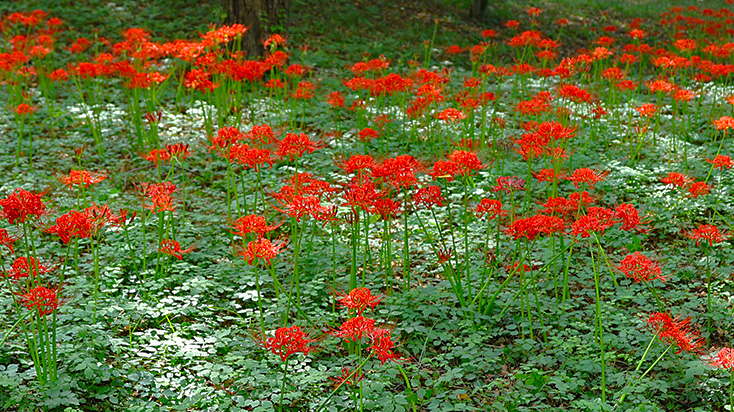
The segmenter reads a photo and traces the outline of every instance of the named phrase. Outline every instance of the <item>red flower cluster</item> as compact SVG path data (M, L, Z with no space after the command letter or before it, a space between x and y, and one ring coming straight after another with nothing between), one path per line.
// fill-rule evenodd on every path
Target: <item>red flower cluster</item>
M68 173L70 175L59 180L63 183L70 189L74 186L84 186L85 188L102 181L106 179L108 175L104 174L95 172L90 172L86 170L72 170Z
M652 313L647 320L648 325L656 332L661 340L667 344L674 344L678 347L677 354L684 351L698 353L705 342L690 324L691 318L680 319L680 316L673 318L669 315L665 313Z
M265 344L265 348L274 354L279 355L282 361L286 362L289 357L294 354L300 352L306 355L316 349L310 345L314 340L309 338L299 327L295 325L289 328L283 327L276 330L274 337L270 337Z
M147 209L150 209L155 212L170 211L174 211L173 198L173 193L177 190L176 185L170 182L157 183L159 184L147 183L140 185L141 191L154 203L150 206L146 206Z
M493 199L487 199L485 198L480 201L475 210L479 219L487 215L487 219L491 220L506 214L506 211L503 210L501 201Z
M26 307L28 310L36 311L39 316L44 316L53 313L58 307L57 290L48 288L41 286L37 286L28 293L24 294L19 297L19 303Z
M721 349L715 353L710 355L708 359L709 364L714 367L724 369L734 369L734 349L726 347Z
M281 249L285 246L286 242L284 241L279 241L275 243L264 237L259 238L250 242L244 248L238 248L238 251L241 257L248 262L248 264L252 265L255 259L262 259L265 263L269 265L272 259L277 256Z
M713 225L709 225L701 224L699 227L691 232L682 232L683 236L696 241L696 245L700 245L701 241L704 240L708 241L708 242L711 247L715 243L720 243L726 240L730 237L730 233L723 233L719 231L718 227Z
M562 218L539 214L528 218L520 219L515 220L506 230L505 232L516 240L523 237L529 240L534 240L538 235L543 234L549 235L554 233L563 232L565 229L565 224Z
M624 273L626 277L633 279L634 282L647 281L658 279L665 282L666 277L661 275L661 269L658 264L639 252L636 252L625 257L617 268Z
M350 310L356 310L359 315L367 308L373 309L380 303L381 298L371 294L370 289L361 287L353 288L348 294L342 292L338 293L339 298L338 301L340 305Z
M45 193L34 193L18 188L8 197L0 201L0 205L2 208L2 216L7 219L9 224L21 223L25 223L28 217L40 217L46 213L46 208L41 199Z
M182 249L178 241L169 239L163 239L160 245L159 252L167 254L175 257L179 260L182 260L182 256L189 253L195 249L195 246L192 246L186 249Z

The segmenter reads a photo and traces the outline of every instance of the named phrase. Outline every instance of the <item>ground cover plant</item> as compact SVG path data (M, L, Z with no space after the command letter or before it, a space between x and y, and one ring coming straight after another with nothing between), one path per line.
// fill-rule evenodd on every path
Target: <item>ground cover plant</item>
M581 50L563 51L564 30L580 30L576 21L552 18L534 6L497 27L477 31L473 42L440 45L430 32L426 43L402 59L370 54L345 66L318 67L325 58L278 34L266 39L267 56L253 61L236 49L244 26L215 26L198 36L155 41L152 31L132 26L97 38L76 37L62 17L40 10L15 10L2 16L0 59L3 98L0 197L0 408L12 411L222 410L283 411L621 410L724 411L734 406L734 358L731 169L733 10L673 6L651 19L584 27L590 40Z

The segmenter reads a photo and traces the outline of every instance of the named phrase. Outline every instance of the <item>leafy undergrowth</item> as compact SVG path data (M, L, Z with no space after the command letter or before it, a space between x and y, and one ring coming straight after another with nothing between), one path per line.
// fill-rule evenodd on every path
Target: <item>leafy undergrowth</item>
M476 32L472 44L442 44L426 25L428 44L395 49L392 37L365 45L366 54L391 56L342 63L352 55L337 53L335 37L310 52L288 38L271 37L267 58L247 61L230 42L245 28L223 26L187 40L155 40L149 31L125 27L120 39L80 38L52 13L17 11L3 16L0 67L7 110L0 114L2 284L0 295L0 405L7 410L99 411L204 410L302 411L615 410L730 411L734 355L732 350L731 157L732 104L730 26L732 11L673 8L649 20L627 20L619 10L597 20L563 20L531 8L501 26ZM584 50L561 49L564 30L584 32L573 36ZM339 3L349 13L380 14Z

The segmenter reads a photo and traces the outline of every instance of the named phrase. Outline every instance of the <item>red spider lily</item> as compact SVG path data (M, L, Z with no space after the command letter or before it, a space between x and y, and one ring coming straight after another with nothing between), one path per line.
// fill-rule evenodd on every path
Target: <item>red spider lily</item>
M633 230L644 232L644 230L639 227L641 224L648 223L642 221L637 210L633 205L629 204L621 204L615 208L615 212L616 218L620 220L623 225L619 228L626 231Z
M558 214L562 216L565 216L571 213L577 212L579 209L579 202L561 197L552 198L552 197L547 200L545 204L541 204L544 208L540 213L554 214Z
M592 216L587 215L581 217L575 221L572 225L572 229L571 233L575 236L579 235L583 238L587 238L591 236L589 232L598 232L603 235L605 229L604 225L596 218Z
M275 133L269 125L265 124L266 125L257 125L252 128L250 132L244 136L253 143L257 143L259 145L270 144L274 142L275 138Z
M286 44L286 39L284 38L279 34L273 34L265 40L263 44L265 48L281 46L285 46Z
M397 362L401 359L399 354L393 353L394 343L391 337L391 331L387 329L375 328L369 334L372 344L367 348L376 354L382 365L389 360Z
M359 172L357 173L361 175L362 172L375 166L374 159L368 155L364 155L354 154L347 160L339 164L339 167L343 169L345 172L350 173Z
M331 92L328 96L328 104L333 108L341 107L342 109L344 106L344 97L340 92L336 91L335 92Z
M567 180L573 181L576 188L578 188L580 183L587 183L594 190L595 184L603 180L609 172L608 171L600 173L594 170L587 168L581 168L575 170L571 176L567 177Z
M413 157L409 155L401 155L394 158L388 158L380 165L374 167L372 171L372 176L377 179L381 179L392 186L399 189L417 184L417 179L414 172L423 166Z
M341 376L333 377L328 378L334 382L335 387L339 387L345 384L353 386L360 382L365 376L365 372L360 373L350 372L349 368L343 367L341 371L342 372Z
M580 194L576 192L569 195L568 198L570 200L579 203L581 207L585 207L596 202L597 199L589 194L588 192L584 191Z
M420 189L415 192L412 197L414 204L418 207L423 207L431 209L435 206L443 206L444 199L442 196L440 187L432 185Z
M99 183L107 178L107 174L97 173L99 172L90 172L86 170L72 170L69 172L69 176L61 178L60 181L64 184L70 189L74 186L81 186L88 187L93 184Z
M704 341L690 324L691 318L680 319L680 316L673 318L667 314L658 312L650 315L647 321L648 325L653 329L661 340L667 344L675 344L678 348L676 355L684 351L698 353L704 343Z
M171 158L175 158L181 161L183 161L192 154L189 151L189 144L177 143L172 145L168 143L165 147L165 152L167 152Z
M209 79L210 73L200 69L194 69L184 74L184 85L189 89L193 89L201 91L207 93L213 92L215 88L219 86L217 83L216 85Z
M152 162L157 166L159 161L168 162L172 159L170 153L166 150L153 149L149 153L140 155L145 159Z
M330 209L321 205L320 199L316 196L295 195L289 202L281 202L285 207L285 209L274 208L277 210L291 217L296 218L296 221L299 221L305 216L309 215L313 218L318 220L330 213Z
M399 92L408 90L413 84L412 80L403 77L395 73L391 73L383 77L375 79L370 86L370 91L372 96L388 95L392 95Z
M211 145L209 148L209 151L215 150L219 150L230 147L238 141L244 138L244 134L239 131L236 127L225 127L218 130L217 136L210 136L209 138Z
M189 253L195 249L195 246L192 246L186 249L182 249L180 245L177 241L169 239L163 239L160 244L159 251L160 253L164 253L176 257L178 260L182 260L182 256Z
M387 198L379 198L374 201L372 206L371 213L378 214L382 217L382 219L388 220L394 218L400 211L400 203Z
M265 217L252 214L250 215L242 216L235 221L230 223L232 229L230 232L243 238L244 239L248 233L255 233L259 237L263 237L265 233L272 231L278 228L284 223L279 223L279 224L268 226Z
M293 98L296 100L308 100L314 96L314 91L316 86L311 83L307 81L300 81L297 88L293 94Z
M28 217L40 217L46 213L46 208L41 199L46 192L36 193L31 192L18 188L10 195L7 198L0 200L0 205L2 208L2 216L7 219L9 224L14 224L18 222L25 223Z
M616 216L616 211L614 210L601 207L589 207L587 211L587 215L595 218L599 221L600 225L604 230L611 227L619 222Z
M713 122L714 125L716 126L717 130L724 130L725 133L730 129L734 128L734 118L727 116L723 116Z
M643 31L639 29L633 29L628 33L629 37L633 39L641 39L647 36L647 34Z
M249 265L252 265L255 259L261 259L265 261L265 263L269 265L271 261L280 251L286 245L286 241L276 241L276 243L272 243L269 239L261 237L248 243L245 247L236 249L237 251L242 258L247 261Z
M110 210L108 205L104 205L100 206L93 203L90 207L86 208L84 212L90 220L93 230L93 234L99 232L103 226L109 224L120 225L124 225L128 219L127 210L121 209L117 215ZM132 221L136 215L134 212L130 217L129 221Z
M337 292L338 297L338 303L342 306L350 310L356 310L360 316L364 310L369 307L372 311L379 304L382 298L372 294L369 288L358 287L353 289L347 294L343 292Z
M357 136L360 141L364 142L368 142L378 137L378 132L371 128L364 128L359 132Z
M651 117L655 115L656 114L658 109L656 105L651 103L647 103L634 109L643 117Z
M556 182L565 177L565 173L561 172L557 173L553 168L546 168L532 174L539 182Z
M503 191L509 193L516 191L524 190L525 180L520 178L516 176L502 176L497 178L497 185L492 189L496 192Z
M692 198L696 198L700 196L705 195L710 193L710 186L703 181L699 181L692 184L689 189L689 194L688 196Z
M561 218L557 217L549 216L539 214L528 218L518 219L513 222L504 232L513 237L516 240L523 237L529 240L534 240L538 235L543 234L549 235L558 232L563 232L565 229L565 223Z
M434 163L433 170L429 173L434 179L445 178L449 181L454 181L455 175L460 173L461 167L457 163L453 161L449 161L439 160Z
M53 313L58 307L57 289L51 289L41 286L37 286L28 293L19 296L19 303L26 307L28 309L37 312L39 316L44 316Z
M709 355L707 360L709 364L713 367L717 368L734 370L734 349L725 347L710 355Z
M459 167L459 173L463 176L470 174L474 171L480 170L484 167L476 154L472 152L468 151L459 150L455 150L450 156L451 161L455 162Z
M362 317L361 315L349 319L340 326L339 330L331 332L330 334L346 341L356 342L362 339L364 335L368 334L375 329L375 320Z
M621 262L617 269L623 272L626 277L633 279L634 282L647 281L658 279L664 282L667 277L661 275L661 269L657 262L651 260L646 256L638 252L626 256Z
M16 259L11 266L10 270L4 273L5 276L15 281L16 281L22 278L29 278L27 277L36 278L40 274L47 273L54 270L43 265L34 257L27 258L23 256Z
M21 104L14 108L13 111L20 116L23 117L27 116L34 113L39 108L23 103L21 103Z
M460 46L456 45L452 45L444 49L444 51L448 54L459 54L463 52L463 50Z
M708 241L708 242L711 247L715 243L720 243L726 240L730 237L730 233L726 232L720 232L718 228L713 225L709 225L701 224L699 227L691 232L682 232L683 236L696 241L696 245L700 245L701 241L704 240Z
M273 165L273 160L271 157L271 152L266 149L251 148L246 145L234 145L230 148L229 155L229 160L238 162L245 168L252 168L258 170L267 163L271 169Z
M559 96L567 99L577 103L587 102L591 102L594 98L589 92L574 85L568 84L559 87L557 92Z
M320 148L320 143L312 141L303 133L298 134L292 133L288 133L283 140L279 142L276 155L282 158L288 157L291 161L295 158L299 158L306 152L311 153L315 150Z
M688 185L693 182L692 178L680 173L675 172L671 172L665 177L660 179L660 182L667 184L671 184L678 187L683 187Z
M502 203L498 200L485 198L480 201L475 210L479 218L483 218L486 214L487 219L491 220L504 215L507 213L502 208Z
M732 159L728 156L722 155L717 155L714 159L710 160L711 159L706 159L706 161L712 164L714 168L721 170L727 169L731 168L734 163L732 163Z
M279 356L284 363L289 357L294 354L300 352L306 355L317 348L309 345L315 340L309 338L299 327L295 325L289 328L284 327L280 328L275 331L275 336L268 338L265 347L270 352Z
M453 248L447 248L439 247L437 251L438 263L440 265L450 260L453 256L454 252L453 253Z
M83 212L78 212L73 210L55 219L55 224L45 229L44 232L57 234L61 239L64 244L68 244L71 238L90 238L94 230L93 223L88 214Z
M173 199L172 195L177 190L176 185L171 182L166 182L155 184L149 182L141 185L140 188L144 195L145 195L154 203L150 206L145 206L146 208L155 212L170 211L174 211Z
M446 122L454 123L463 119L467 117L465 113L456 109L452 108L446 108L442 112L435 116L437 119L442 120Z
M4 245L5 246L9 249L11 253L14 253L14 243L19 239L14 237L13 237L8 234L7 230L3 229L0 229L0 245Z
M371 212L374 201L378 199L380 195L375 189L372 183L367 182L362 184L353 183L349 185L344 195L345 202L344 205L351 207L353 212L356 213L356 208L362 208L364 211Z

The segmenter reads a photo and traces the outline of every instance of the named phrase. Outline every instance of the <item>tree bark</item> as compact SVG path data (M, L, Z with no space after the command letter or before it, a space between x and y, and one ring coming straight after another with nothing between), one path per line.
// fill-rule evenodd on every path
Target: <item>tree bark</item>
M221 0L222 6L226 14L226 24L242 24L250 28L242 40L241 50L245 50L250 58L262 56L265 51L263 45L264 40L276 30L286 30L289 11L289 0Z
M485 20L485 15L488 5L488 0L472 0L471 7L470 17L476 20L481 22Z

